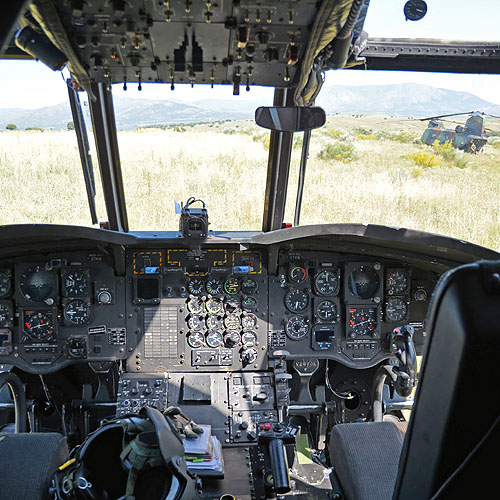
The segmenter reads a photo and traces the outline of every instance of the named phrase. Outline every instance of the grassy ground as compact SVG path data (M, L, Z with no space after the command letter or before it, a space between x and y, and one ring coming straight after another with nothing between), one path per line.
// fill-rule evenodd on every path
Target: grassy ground
M436 149L416 142L426 124L419 122L402 122L388 116L330 116L325 128L313 132L306 178L301 224L344 222L376 223L407 227L449 235L500 250L500 172L498 168L500 151L496 144L488 144L481 155L461 155L454 150ZM213 229L260 229L266 180L268 133L247 121L163 130L152 129L119 133L120 150L131 230L175 229L178 223L173 200L184 201L190 196L202 198L207 204ZM90 219L74 132L0 132L0 172L2 183L0 194L0 223L64 223L90 225ZM286 220L292 222L300 157L301 138L297 135L292 159ZM98 187L97 206L100 220L106 218L95 153L93 152Z

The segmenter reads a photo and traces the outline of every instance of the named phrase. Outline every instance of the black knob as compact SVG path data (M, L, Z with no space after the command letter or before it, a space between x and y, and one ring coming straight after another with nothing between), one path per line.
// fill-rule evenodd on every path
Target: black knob
M257 436L255 432L251 431L248 431L247 433L247 437L250 441L254 441L255 440Z
M239 426L240 429L242 430L246 430L248 427L248 422L244 421L242 421Z

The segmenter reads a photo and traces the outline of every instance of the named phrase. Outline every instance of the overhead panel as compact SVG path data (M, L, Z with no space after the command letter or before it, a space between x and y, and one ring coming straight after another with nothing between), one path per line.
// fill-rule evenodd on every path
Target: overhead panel
M240 85L244 88L255 84L260 85L284 87L292 85L308 40L309 32L315 18L317 1L266 2L194 1L182 0L166 1L112 0L98 0L90 2L56 0L57 7L71 43L80 60L87 69L91 79L108 83L149 82L205 84L233 84L235 93L239 92Z

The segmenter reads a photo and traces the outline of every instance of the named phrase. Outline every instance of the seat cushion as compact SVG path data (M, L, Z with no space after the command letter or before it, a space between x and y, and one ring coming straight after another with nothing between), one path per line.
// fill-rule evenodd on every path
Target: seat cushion
M335 425L332 429L329 448L331 463L342 488L346 500L391 500L393 493L397 475L404 437L404 433L394 422L367 422Z
M48 496L48 489L50 477L55 470L67 460L68 452L66 440L61 434L53 433L35 433L31 434L0 434L0 499L29 500L45 500Z

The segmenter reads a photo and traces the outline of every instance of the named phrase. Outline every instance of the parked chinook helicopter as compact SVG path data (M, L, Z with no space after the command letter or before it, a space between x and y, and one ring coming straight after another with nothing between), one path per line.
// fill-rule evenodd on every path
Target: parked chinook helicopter
M437 141L440 144L451 143L453 147L468 153L479 153L487 142L488 138L485 134L485 114L480 112L472 112L468 113L456 113L441 115L420 119L421 121L430 120L427 128L422 135L421 139L425 144L432 145ZM453 129L447 129L439 119L442 118L464 115L469 114L469 118L465 121L465 126L458 125Z
M93 225L97 222L94 179L88 138L79 102L79 92L87 92L107 218L103 228L42 224L0 226L0 381L12 394L1 393L0 499L219 500L282 498L368 500L450 498L490 498L496 487L500 400L499 339L500 253L454 238L399 227L358 224L298 225L311 131L325 122L324 113L312 104L322 85L324 71L363 63L367 69L499 73L499 45L364 39L359 45L369 0L246 1L50 0L3 2L0 23L0 51L7 58L40 59L57 71L65 65L71 71L68 90ZM180 230L130 231L112 96L112 84L136 83L230 85L237 95L242 84L275 87L274 106L258 108L256 122L271 131L261 231L209 231L207 207L196 207L194 198L181 208ZM294 228L283 228L294 132L304 131ZM178 172L165 171L161 183L168 183ZM423 355L422 372L417 374L417 356ZM408 422L403 411L413 409ZM411 395L418 377L415 400Z

